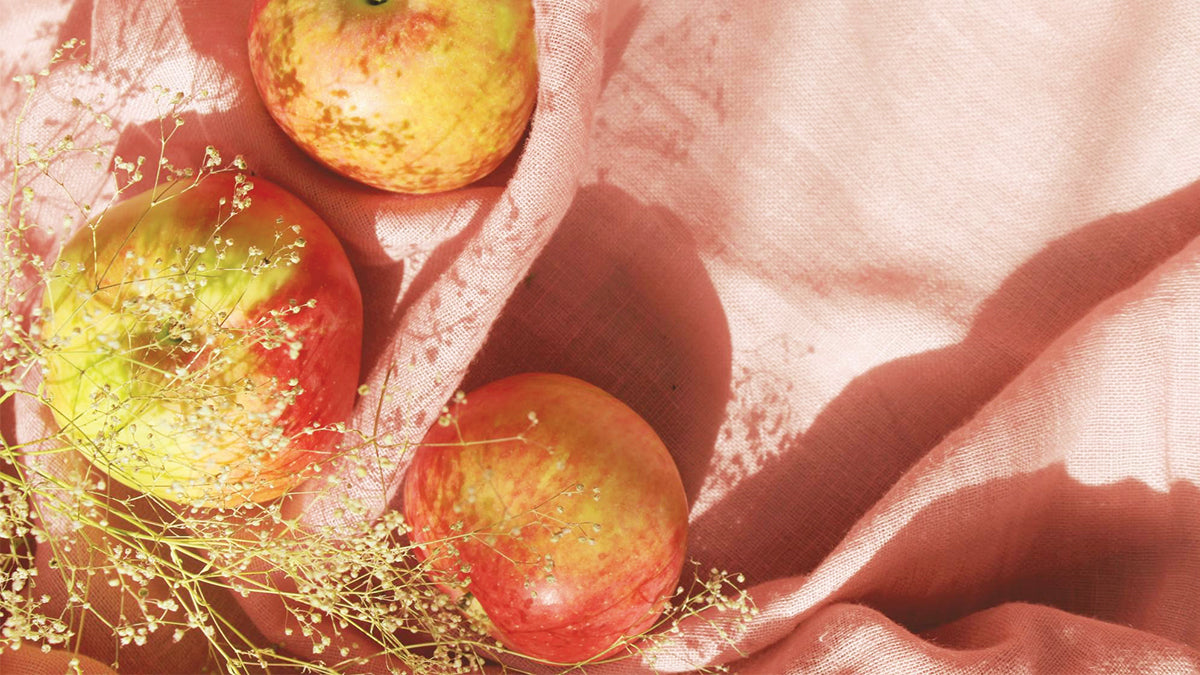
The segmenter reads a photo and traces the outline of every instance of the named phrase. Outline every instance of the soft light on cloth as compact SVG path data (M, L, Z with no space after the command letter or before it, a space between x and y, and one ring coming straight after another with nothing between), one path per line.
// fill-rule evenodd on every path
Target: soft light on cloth
M0 8L0 76L39 69L63 38L87 38L97 72L79 81L104 96L115 127L84 130L125 157L158 152L156 85L209 94L190 108L172 150L184 164L210 144L244 155L257 172L303 197L341 234L363 285L368 318L362 421L373 416L388 368L405 395L386 404L383 419L399 435L418 435L450 394L516 372L545 369L583 377L625 400L657 429L678 462L692 506L691 555L704 566L742 572L762 612L734 646L715 638L709 625L694 621L657 657L656 668L681 671L716 662L746 673L1196 672L1200 664L1200 210L1200 6L1192 2L798 2L538 0L542 80L538 111L520 161L483 185L437 197L390 196L335 177L307 158L275 128L254 92L244 51L249 2L66 0ZM195 646L151 642L120 650L122 670L150 673L163 654L198 668L205 657ZM393 502L402 469L384 480L349 478L340 488L382 510ZM63 97L29 113L34 133L55 134L71 109ZM113 189L83 165L63 176L77 196L101 198ZM34 438L45 422L19 409L2 416L5 438ZM242 604L248 628L282 641L272 608ZM114 659L111 636L89 625L84 652L106 664ZM336 522L338 514L299 499L288 506L310 524ZM10 83L0 90L4 129L14 122L22 92ZM643 672L651 666L627 660L596 672ZM3 658L41 659L24 650Z

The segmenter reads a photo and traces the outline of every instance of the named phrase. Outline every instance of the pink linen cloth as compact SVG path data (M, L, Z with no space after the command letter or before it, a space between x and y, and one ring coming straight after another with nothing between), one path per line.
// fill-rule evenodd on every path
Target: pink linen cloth
M158 152L156 85L209 94L189 107L173 149L181 164L214 144L308 201L342 237L363 286L368 319L361 419L369 419L389 368L405 395L385 403L385 421L400 435L417 435L451 394L515 372L542 370L578 375L623 399L655 426L678 462L691 505L690 556L708 566L743 573L761 612L732 646L693 622L651 662L623 661L596 672L684 671L717 663L743 673L1184 673L1200 671L1200 179L1200 9L1196 2L910 1L888 3L702 0L537 0L542 92L530 135L518 160L482 185L436 197L391 196L338 178L304 156L272 123L254 91L244 50L249 1L71 0L8 2L0 7L0 77L37 70L63 38L84 37L97 71L61 88L102 94L114 127L80 129L125 157ZM207 657L195 642L121 647L120 672L200 669ZM350 478L338 489L391 509L403 462L384 483ZM56 133L75 112L63 94L31 110L32 133ZM225 602L268 641L285 641L269 606ZM28 409L3 415L5 439L34 438L46 422ZM63 175L76 194L111 195L112 186L82 165ZM61 661L22 649L0 657L32 672L61 672ZM112 637L90 626L82 652L104 664L116 660ZM297 500L288 506L311 524L336 522L339 514ZM23 95L15 84L3 84L0 117L9 129Z

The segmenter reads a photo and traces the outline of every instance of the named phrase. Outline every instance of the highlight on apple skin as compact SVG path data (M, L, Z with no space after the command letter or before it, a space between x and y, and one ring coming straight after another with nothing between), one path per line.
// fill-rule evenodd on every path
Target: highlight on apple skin
M646 631L656 622L677 585L685 555L688 513L686 496L675 463L653 429L627 405L595 386L564 375L533 373L504 378L465 395L425 436L406 475L403 495L405 518L434 581L509 649L546 662L573 664L621 652L625 641Z
M278 124L302 149L340 174L380 189L408 193L440 192L464 186L492 172L516 146L526 129L537 95L537 63L531 0L257 0L251 13L248 47L252 75L266 108Z
M45 294L42 333L49 345L44 384L56 420L78 450L117 481L160 498L193 505L224 506L271 500L300 482L314 465L334 452L341 435L335 426L349 417L356 396L362 340L362 302L356 278L342 247L330 228L295 196L261 178L216 174L165 184L118 202L63 245Z

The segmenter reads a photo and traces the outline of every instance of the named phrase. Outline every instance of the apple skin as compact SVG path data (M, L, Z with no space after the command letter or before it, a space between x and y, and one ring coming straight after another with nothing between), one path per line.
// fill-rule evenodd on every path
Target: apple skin
M470 613L485 616L484 626L508 648L534 658L557 663L576 663L619 652L618 639L639 635L654 624L677 585L686 551L688 507L681 479L669 453L651 427L625 404L593 385L561 374L529 373L501 379L466 395L465 402L452 404L453 425L432 427L416 452L404 483L404 511L414 539L437 584ZM554 536L569 522L565 536ZM530 412L536 413L537 423L531 426Z
M252 74L265 106L279 125L307 153L349 178L386 190L409 193L440 192L466 185L492 172L514 148L524 132L536 99L537 69L531 0L257 0L252 8L248 46Z
M339 241L325 223L296 197L261 178L251 178L250 206L217 226L229 213L236 180L231 174L213 174L196 182L185 180L146 191L115 204L64 244L44 298L42 335L55 347L46 351L45 388L55 418L83 454L123 484L168 500L217 507L271 500L295 485L312 465L332 453L341 435L328 427L310 434L313 425L327 427L347 419L355 402L362 344L362 302L357 280ZM110 413L97 411L94 399L107 393L117 405ZM293 400L285 395L294 381L300 390ZM289 314L289 307L313 303Z

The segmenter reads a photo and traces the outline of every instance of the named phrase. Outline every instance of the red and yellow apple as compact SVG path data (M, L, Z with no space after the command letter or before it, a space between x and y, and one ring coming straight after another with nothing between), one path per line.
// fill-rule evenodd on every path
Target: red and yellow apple
M658 619L678 581L685 555L688 505L677 468L656 433L636 412L603 390L575 378L552 374L523 374L499 380L466 395L427 433L409 468L404 484L404 511L414 539L435 581L508 648L535 658L558 663L578 663L619 650L622 641L646 631Z
M513 149L524 132L536 98L537 71L531 0L257 0L252 10L248 45L252 74L267 109L282 129L305 151L344 176L386 190L411 193L446 191L469 184L494 170Z
M349 416L356 396L362 337L362 302L356 278L339 241L325 223L296 197L264 180L219 173L157 187L113 205L63 245L44 299L46 354L45 392L57 421L77 449L121 483L168 500L218 507L272 499L296 484L311 466L333 452L340 436L335 427Z

